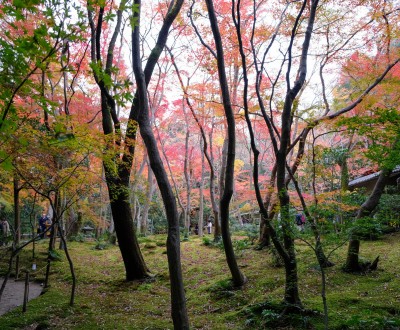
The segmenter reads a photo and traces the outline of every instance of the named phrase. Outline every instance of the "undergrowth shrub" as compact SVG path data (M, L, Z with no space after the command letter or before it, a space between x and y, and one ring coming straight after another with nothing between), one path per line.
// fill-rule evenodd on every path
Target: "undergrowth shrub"
M375 240L377 239L383 234L382 225L376 218L370 217L365 217L356 220L353 225L350 229L352 232L352 234L360 239L369 240Z
M79 234L70 237L69 240L69 241L76 242L85 242L86 240L86 238L84 234L82 233L77 233Z
M107 241L101 240L96 240L96 244L94 248L94 249L99 250L104 250L108 248L109 247L109 243Z

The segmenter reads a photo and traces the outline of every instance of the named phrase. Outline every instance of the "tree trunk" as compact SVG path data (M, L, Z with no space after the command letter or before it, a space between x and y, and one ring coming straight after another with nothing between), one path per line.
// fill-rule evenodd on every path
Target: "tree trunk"
M216 47L218 72L221 91L224 108L227 124L227 129L226 170L223 171L224 177L223 184L222 196L220 199L220 208L221 230L226 258L232 277L233 285L237 287L243 286L247 280L238 267L231 240L229 226L229 212L230 202L233 194L234 178L234 168L236 139L235 134L235 120L233 110L230 99L229 90L225 70L224 55L221 37L214 8L212 0L206 0L207 9L209 15L209 19Z
M220 202L221 203L222 196L224 191L225 179L227 167L227 157L229 141L229 138L226 136L223 143L222 152L221 165L219 179L219 183L218 187ZM216 242L220 240L222 228L221 211L219 206L219 216L214 218L214 224L215 228L214 235L214 241Z
M380 199L387 184L389 180L392 170L382 169L374 188L372 192L368 198L361 206L357 213L356 219L358 219L369 216L372 213L379 203ZM359 262L359 258L360 242L356 235L352 234L351 233L348 249L346 262L344 266L344 270L348 272L356 272L360 271L362 267Z
M21 222L20 213L19 192L20 192L19 181L17 175L18 174L14 174L13 187L14 209L14 223L15 233L13 243L14 249L18 247L20 243L21 239ZM15 262L15 279L18 279L19 275L20 265L19 253L16 257ZM5 236L4 238L7 243L8 237L4 235Z
M199 208L198 229L198 234L201 238L203 235L204 215L204 190L205 162L205 157L203 149L204 148L204 144L203 139L200 139L201 153L201 179L199 187Z
M146 203L144 204L141 218L140 231L143 235L146 235L148 230L148 215L153 195L154 191L154 179L153 181L154 175L149 165L148 168L148 176L147 185L148 183L146 198Z
M190 234L189 230L190 230L190 222L191 196L191 179L190 166L189 143L190 133L189 131L188 122L185 110L183 110L185 115L186 127L185 145L184 166L184 174L186 186L186 206L184 212L184 221L185 233L186 231L189 235Z
M219 240L220 235L221 237L221 232L219 222L220 224L219 217L220 217L219 212L219 208L215 192L215 172L214 167L213 146L212 141L213 125L211 131L209 135L210 149L210 157L209 161L210 169L210 200L211 202L214 219L214 240Z
M123 260L125 266L126 278L127 281L142 279L149 276L149 271L144 261L135 232L129 200L128 196L129 186L124 186L125 190L121 190L122 185L118 185L118 191L114 193L113 186L109 187L110 203L114 225L119 247ZM106 168L106 178L108 177L107 173L108 171Z
M117 18L114 31L107 46L106 52L106 59L102 58L101 40L101 36L104 20L104 16L105 6L100 4L97 15L93 14L94 6L88 7L88 16L91 33L91 61L97 65L100 63L105 63L105 67L99 67L93 73L96 82L100 90L103 134L108 138L103 163L110 201L111 211L119 246L124 262L126 274L126 280L130 280L141 279L148 276L148 270L144 262L134 230L131 210L129 204L129 193L130 189L129 182L135 147L133 143L125 143L122 157L120 157L122 141L121 127L116 110L116 102L104 80L102 75L109 75L111 78L115 44L122 25L122 13L126 4L126 0L122 1L116 13ZM125 136L125 141L135 141L137 124L130 120L128 123ZM96 16L97 22L97 27L94 22L94 16Z
M137 19L137 24L134 28L132 34L132 59L133 69L137 86L137 108L138 112L137 116L141 135L145 144L152 169L157 181L163 201L167 217L168 224L167 253L170 279L171 289L171 313L175 329L180 329L184 330L189 329L189 322L187 313L185 293L183 283L180 253L180 235L178 214L175 196L174 195L161 159L156 140L150 125L149 114L149 104L147 94L147 85L144 73L141 66L140 45L140 18L141 0L135 0L135 4L139 10L135 12L133 16ZM177 2L170 9L175 12L171 16L172 22L181 8L182 2ZM163 35L160 31L160 37L167 39L168 30L168 28Z

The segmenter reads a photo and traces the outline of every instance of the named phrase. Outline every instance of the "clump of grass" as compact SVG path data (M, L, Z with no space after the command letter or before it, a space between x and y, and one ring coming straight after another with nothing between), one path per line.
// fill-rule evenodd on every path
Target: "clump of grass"
M61 261L62 259L62 257L59 251L55 250L49 250L48 257L53 261Z
M233 284L231 279L223 279L210 286L209 291L211 295L214 299L218 299L227 298L235 296L235 294Z
M94 249L99 250L104 250L108 248L109 247L109 243L107 241L101 240L96 240L96 246L95 244Z
M77 233L77 235L73 236L72 235L69 239L69 241L74 242L85 242L86 240L86 236L82 233Z
M156 243L149 241L151 242L147 242L144 246L144 249L156 249L157 247Z
M203 245L208 246L212 245L212 240L211 238L207 236L203 236L202 241L203 239Z

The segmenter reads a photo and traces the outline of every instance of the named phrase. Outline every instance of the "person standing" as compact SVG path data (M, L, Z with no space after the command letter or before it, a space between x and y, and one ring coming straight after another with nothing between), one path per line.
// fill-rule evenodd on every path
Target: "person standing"
M1 231L1 235L0 244L1 245L5 244L6 246L8 243L8 237L10 234L10 228L9 224L7 220L3 218L1 221L0 227Z
M46 229L46 224L48 220L48 215L47 217L46 213L43 213L41 217L39 219L39 224L40 238L44 238L44 233Z
M208 235L209 234L213 233L212 232L212 222L213 221L209 220L207 226Z

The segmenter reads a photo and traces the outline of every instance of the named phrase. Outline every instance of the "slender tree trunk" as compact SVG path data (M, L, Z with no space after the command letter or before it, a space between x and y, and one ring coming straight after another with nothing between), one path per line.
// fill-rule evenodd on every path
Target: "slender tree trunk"
M214 219L214 240L218 240L221 235L220 223L219 219L220 215L219 212L219 208L215 192L215 178L214 163L213 150L212 137L213 129L212 129L209 135L210 149L210 172L211 170L210 177L210 200L211 202Z
M191 180L190 165L189 144L189 140L190 134L185 110L183 110L185 115L186 125L185 148L184 170L184 174L186 186L186 205L184 213L184 225L187 232L189 234L190 225L191 191Z
M231 240L229 225L229 218L230 202L233 194L234 176L235 146L236 146L235 137L235 120L229 94L229 89L225 72L224 55L221 37L214 8L212 0L206 0L210 23L217 51L217 62L219 79L222 97L227 124L227 140L226 169L224 172L224 182L222 196L220 199L220 207L221 229L222 237L224 244L224 248L227 261L232 277L233 285L237 287L243 286L247 280L245 276L241 272L237 264Z
M227 157L229 141L228 142L229 138L226 136L224 140L222 150L221 165L219 177L218 188L220 201L221 201L224 189L225 182L225 178L227 167ZM219 210L219 216L214 218L214 228L215 226L214 233L214 240L215 242L219 241L222 233L221 214L221 212L220 205Z
M147 186L146 203L144 204L141 218L140 231L143 235L146 235L148 231L148 216L151 203L154 192L154 175L149 165L148 167L148 175Z
M203 236L204 216L204 183L205 169L204 171L205 165L205 157L203 149L203 141L204 140L200 139L201 151L201 178L199 188L199 208L198 229L198 234L201 238Z
M18 174L14 174L13 186L14 210L14 223L15 233L13 242L14 248L14 249L18 247L20 243L21 239L21 222L20 213L19 192L20 192L19 181L17 175ZM20 263L19 254L18 254L15 259L15 279L19 279ZM5 240L9 239L5 236Z

